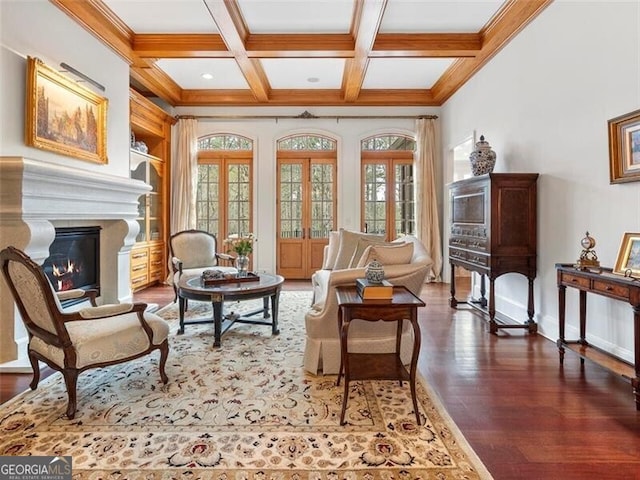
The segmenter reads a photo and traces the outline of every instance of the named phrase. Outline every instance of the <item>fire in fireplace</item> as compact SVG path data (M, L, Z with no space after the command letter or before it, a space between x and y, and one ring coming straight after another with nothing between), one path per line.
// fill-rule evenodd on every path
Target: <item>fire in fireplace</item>
M100 270L99 266L100 252L100 227L62 227L57 229L54 241L50 247L50 255L45 261L43 265L44 270L55 290L62 291L79 288L84 289L99 289ZM68 299L62 306L67 306L77 302Z

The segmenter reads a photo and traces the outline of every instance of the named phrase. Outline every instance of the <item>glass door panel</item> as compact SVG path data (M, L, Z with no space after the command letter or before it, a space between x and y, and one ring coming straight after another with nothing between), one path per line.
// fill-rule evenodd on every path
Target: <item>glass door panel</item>
M369 233L386 235L386 225L387 221L386 206L387 178L387 168L386 163L381 164L370 163L363 165L364 191L364 204L363 206L364 220L363 230Z
M301 158L299 154L296 158L278 158L278 177L278 243L277 247L278 257L277 267L278 273L288 278L308 279L313 272L321 267L324 247L328 242L329 232L335 228L335 160L324 158Z
M414 189L413 168L413 164L396 164L394 177L395 209L394 221L395 225L395 238L403 234L408 234L413 235L416 233L415 228L415 210Z

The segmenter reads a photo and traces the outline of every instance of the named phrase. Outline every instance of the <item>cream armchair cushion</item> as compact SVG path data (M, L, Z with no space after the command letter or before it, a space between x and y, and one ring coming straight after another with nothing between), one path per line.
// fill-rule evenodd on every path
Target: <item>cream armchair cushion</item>
M233 256L217 252L217 240L215 236L205 231L199 230L185 230L172 235L169 240L171 263L173 275L171 280L173 285L175 295L174 302L177 298L177 285L179 280L182 275L201 275L205 270L214 268L220 270L232 273L236 273L237 269L230 265L234 260ZM222 261L228 263L228 265L221 265Z
M339 285L355 285L355 279L364 277L365 271L364 267L332 270L318 270L312 275L313 298L312 306L305 315L306 341L304 361L305 369L314 374L338 374L340 362L340 346L337 319L338 310L335 287ZM401 247L408 242L412 244L413 252L408 263L385 265L385 279L395 285L403 285L416 295L420 294L428 272L433 262L422 243L414 236L406 236L393 242ZM389 352L395 349L397 327L395 322L369 322L354 320L351 325L349 335L349 352ZM413 333L408 322L403 322L401 349L401 359L409 364L413 343Z

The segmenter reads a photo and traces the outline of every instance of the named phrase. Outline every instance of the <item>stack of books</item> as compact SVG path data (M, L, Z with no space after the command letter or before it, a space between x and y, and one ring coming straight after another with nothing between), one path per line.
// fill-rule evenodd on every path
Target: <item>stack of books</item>
M363 277L356 280L356 288L360 297L365 300L391 300L393 297L393 285L389 282L383 279L382 283L372 283Z

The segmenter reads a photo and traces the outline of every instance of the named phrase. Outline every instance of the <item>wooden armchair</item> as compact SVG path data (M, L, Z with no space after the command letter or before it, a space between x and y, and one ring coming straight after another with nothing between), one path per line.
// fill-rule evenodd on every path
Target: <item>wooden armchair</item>
M170 256L173 275L172 280L174 291L174 301L177 301L177 285L181 275L201 275L204 270L213 268L234 273L238 271L231 265L236 257L226 254L217 252L217 240L215 236L206 231L193 229L182 231L172 235L169 240Z
M28 354L33 371L33 379L30 386L33 391L37 388L40 375L39 360L63 374L68 396L67 416L71 419L75 417L77 398L76 387L79 374L85 370L122 363L148 354L155 350L160 350L159 370L163 384L168 382L165 366L169 351L168 340L169 326L163 319L151 313L145 312L147 305L143 303L95 306L96 291L73 290L55 293L42 268L17 248L10 246L0 252L0 265L29 335ZM73 313L63 311L60 301L68 298L86 298L92 304Z

